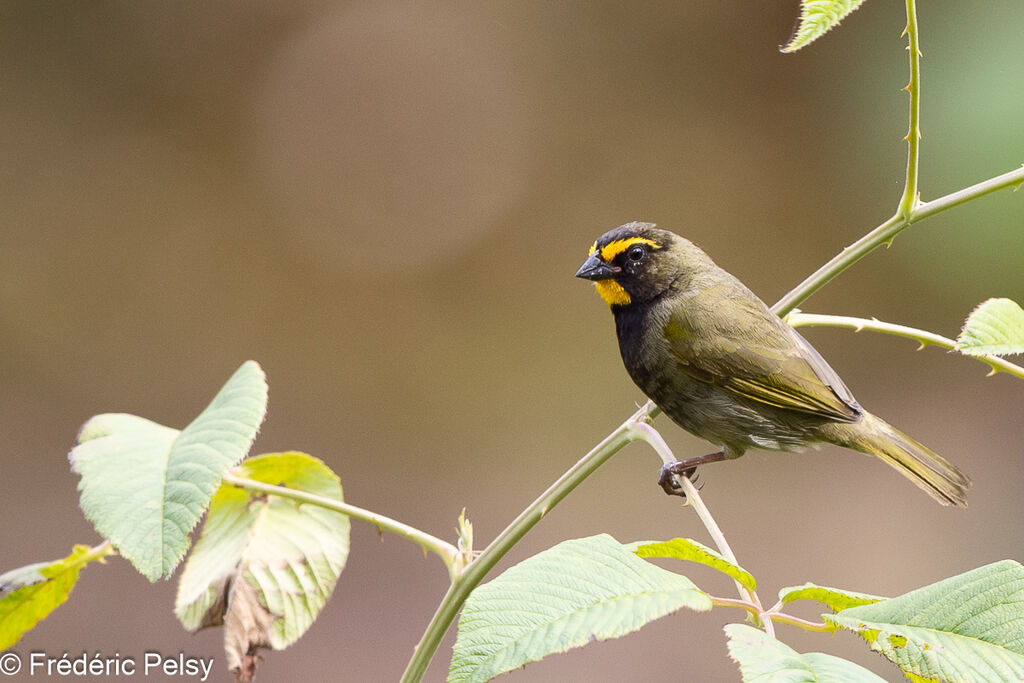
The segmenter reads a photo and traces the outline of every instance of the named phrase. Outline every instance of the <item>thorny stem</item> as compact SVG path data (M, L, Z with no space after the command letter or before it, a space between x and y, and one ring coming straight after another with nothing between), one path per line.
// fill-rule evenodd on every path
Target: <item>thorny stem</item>
M720 528L704 503L696 487L688 477L677 477L685 492L688 505L692 507L720 552L731 564L739 566L737 559ZM656 451L666 465L678 461L658 431L646 421L636 421L631 424L630 428ZM763 609L756 593L737 581L736 586L742 598L756 606L758 611L755 616L768 634L774 636L774 631L770 621L761 617Z
M242 489L264 493L331 510L373 524L380 530L397 534L440 556L451 574L455 559L459 554L459 550L453 545L413 527L373 512L339 501L298 490L241 477L228 471L223 478L224 482Z
M906 0L907 18L905 33L908 39L910 78L906 88L910 97L908 142L908 161L904 190L895 215L847 247L789 292L771 308L780 316L786 315L830 281L869 253L883 244L890 245L896 235L918 221L969 201L1010 186L1019 187L1024 181L1024 168L1018 168L929 202L921 202L918 181L918 168L920 132L920 45L915 0Z
M904 33L908 38L910 80L906 88L910 96L909 119L909 130L905 139L908 144L908 160L904 193L898 206L897 215L903 218L909 218L919 202L918 175L919 146L921 137L920 124L920 60L921 54L917 27L916 0L906 0L907 24Z
M834 278L879 246L891 243L896 235L914 223L969 201L1008 187L1019 187L1024 181L1024 166L928 202L919 202L907 217L895 215L847 247L790 291L771 308L777 315L785 315L794 309Z
M632 428L633 424L650 418L661 411L648 402L604 439L557 480L518 516L459 574L454 577L452 583L433 616L414 652L401 679L402 683L412 683L421 680L440 642L470 593L502 557L559 502L626 444L641 438Z
M911 101L907 178L903 195L895 215L843 250L789 292L772 307L773 312L784 317L830 281L879 246L891 243L895 236L915 222L1004 188L1024 184L1024 167L1010 171L932 201L921 203L918 192L919 80L919 52L915 0L907 0L911 79L908 85ZM412 683L421 680L443 636L471 591L508 550L559 501L627 443L637 438L636 425L657 416L662 411L651 401L647 401L642 407L578 462L526 509L462 572L457 574L418 644L402 678L403 683ZM765 631L771 633L771 620L788 622L813 630L828 630L810 622L772 611L764 612L762 607L752 600L748 603L753 614L764 616ZM718 546L722 554L735 563L734 557L726 544ZM700 499L691 482L686 492L692 501ZM684 488L689 481L682 477Z
M857 331L868 330L912 339L920 343L919 350L931 345L955 351L957 347L956 341L931 332L906 326L869 319L845 316L803 313L799 311L794 311L785 316L785 321L793 327L812 326L823 326L847 328ZM990 366L991 370L990 375L999 372L1005 372L1024 380L1024 368L999 357L986 354L972 357Z

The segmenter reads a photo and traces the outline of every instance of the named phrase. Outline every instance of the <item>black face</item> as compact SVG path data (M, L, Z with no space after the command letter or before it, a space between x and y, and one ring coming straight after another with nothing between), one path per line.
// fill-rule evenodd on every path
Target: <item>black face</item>
M672 233L657 229L651 223L630 223L611 230L596 241L587 260L579 270L577 276L595 281L599 293L610 306L626 306L634 303L647 301L661 294L675 279L678 265L673 261L671 248L675 237Z

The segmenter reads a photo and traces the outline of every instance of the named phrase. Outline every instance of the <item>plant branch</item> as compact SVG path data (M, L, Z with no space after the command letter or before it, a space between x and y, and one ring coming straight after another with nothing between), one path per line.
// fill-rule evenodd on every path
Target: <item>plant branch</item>
M573 466L503 530L481 554L460 572L453 572L452 583L418 644L401 680L405 683L420 681L441 641L469 594L495 565L544 515L621 448L646 432L639 426L662 412L651 400L647 402ZM1024 183L1024 168L1011 171L927 203L920 203L918 188L919 114L919 57L915 1L907 0L911 79L908 85L911 101L907 180L899 207L895 215L843 250L784 296L772 309L777 315L786 315L831 280L879 246L891 243L896 235L917 221L1009 186ZM763 620L766 632L772 634L771 620L789 622L813 630L826 630L811 622L775 612L765 612L752 592L752 601L734 601ZM708 513L709 524L695 503L696 510L717 543L722 554L735 563L735 557L720 531ZM700 500L698 492L689 480L681 478L691 503Z
M906 0L907 25L903 33L908 36L908 44L910 79L908 85L904 88L909 94L910 99L909 118L909 130L905 139L908 144L908 158L904 193L898 206L897 215L905 219L910 217L919 202L918 177L919 148L921 135L920 128L920 52L916 10L916 0Z
M688 477L679 476L675 479L681 484L685 492L687 504L692 507L722 555L733 565L740 565L720 528L704 503L697 488ZM678 461L658 431L646 421L635 421L629 426L640 438L647 442L658 454L666 465ZM774 636L774 630L770 621L762 617L763 608L756 592L735 581L740 597L757 608L755 617L769 635Z
M787 623L801 628L808 631L823 632L835 631L835 627L825 622L814 622L780 612L769 612L765 614L773 622Z
M630 427L635 423L649 419L659 412L652 402L647 402L582 458L514 519L453 581L437 609L415 650L401 679L402 683L413 683L421 680L443 637L471 592L506 553L559 502L625 445L641 437Z
M453 545L413 527L384 516L350 504L291 488L284 487L246 478L227 472L223 478L224 482L242 489L264 493L331 510L375 525L379 530L393 533L403 537L440 556L451 574L455 560L460 551Z
M844 249L788 293L772 307L773 312L784 316L838 275L882 244L890 245L896 235L914 223L958 205L1010 186L1020 186L1024 181L1024 168L1016 169L929 202L921 203L918 180L920 129L920 49L915 0L906 0L907 24L904 33L908 38L910 79L906 88L910 96L907 170L904 191L895 214L889 219Z
M808 631L826 632L835 629L825 622L814 622L773 610L765 612L760 606L748 601L717 597L709 595L712 604L718 606L743 609L749 612L753 617L764 620L768 623L776 622L792 624ZM765 630L774 637L774 632Z
M867 330L908 338L919 342L921 348L932 345L951 350L956 350L956 341L931 332L901 325L857 317L803 313L799 311L794 311L785 316L785 321L794 327L811 326L825 326L852 329L857 332ZM997 356L987 355L969 356L990 366L992 375L998 372L1005 372L1019 378L1024 379L1024 368Z
M1005 173L929 202L919 203L906 218L895 215L847 247L789 292L772 307L772 311L782 316L790 312L830 281L879 246L892 242L896 235L914 223L972 200L1011 186L1020 186L1024 181L1024 166Z
M762 617L763 611L759 606L749 601L741 599L739 600L732 598L723 598L714 596L709 594L708 596L713 606L717 606L743 609L750 613L754 618L759 619Z
M1016 192L1024 182L1024 166L1007 172L928 202L920 203L913 213L910 222L916 222L964 203L1012 186Z

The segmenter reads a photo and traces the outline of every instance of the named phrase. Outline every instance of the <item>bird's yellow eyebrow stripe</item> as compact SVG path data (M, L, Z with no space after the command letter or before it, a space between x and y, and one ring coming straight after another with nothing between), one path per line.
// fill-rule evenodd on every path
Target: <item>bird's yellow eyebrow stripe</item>
M616 240L611 242L600 249L600 255L603 261L610 263L614 258L636 244L644 244L648 245L654 249L659 249L663 247L652 240L641 237L631 237L631 238ZM596 243L591 248L591 254L597 250Z

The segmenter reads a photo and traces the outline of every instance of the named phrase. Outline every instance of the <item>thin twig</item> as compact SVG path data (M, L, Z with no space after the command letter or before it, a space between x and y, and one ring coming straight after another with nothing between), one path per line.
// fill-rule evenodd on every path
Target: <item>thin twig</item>
M735 566L740 565L720 528L703 501L697 488L688 477L676 476L686 495L687 504L692 507L722 555ZM646 421L636 421L631 426L632 431L649 444L661 458L666 465L677 461L670 448L656 429ZM756 592L734 580L741 597L756 607L755 617L769 635L774 636L774 631L770 621L761 616L763 609Z
M806 313L795 311L785 316L785 320L794 327L809 326L824 326L845 328L857 331L868 330L912 339L920 343L919 349L931 345L951 350L957 350L956 341L931 332L897 324L883 322L876 319L868 319L856 317ZM987 364L991 369L990 375L999 372L1005 372L1024 380L1024 368L997 356L985 354L978 356L966 356Z
M420 530L382 515L346 503L296 489L271 484L238 476L228 471L223 478L224 482L242 489L269 494L328 509L375 525L378 529L396 534L416 543L425 549L439 555L451 572L454 561L459 552L455 546Z
M749 601L718 597L709 595L710 600L714 606L726 607L743 609L750 613L754 618L762 619L768 624L775 622L786 623L797 626L805 630L825 632L835 630L833 626L825 622L815 622L774 610L765 611L757 605ZM765 631L774 637L774 631L769 631L766 627Z
M970 201L1009 187L1020 187L1024 180L1024 166L931 201L917 204L908 217L894 216L883 223L847 247L782 297L771 309L779 315L785 315L794 309L834 278L879 246L891 243L896 236L912 224Z
M769 611L765 615L773 622L787 623L809 631L824 632L828 632L836 630L834 626L825 622L814 622L780 612L775 612Z

